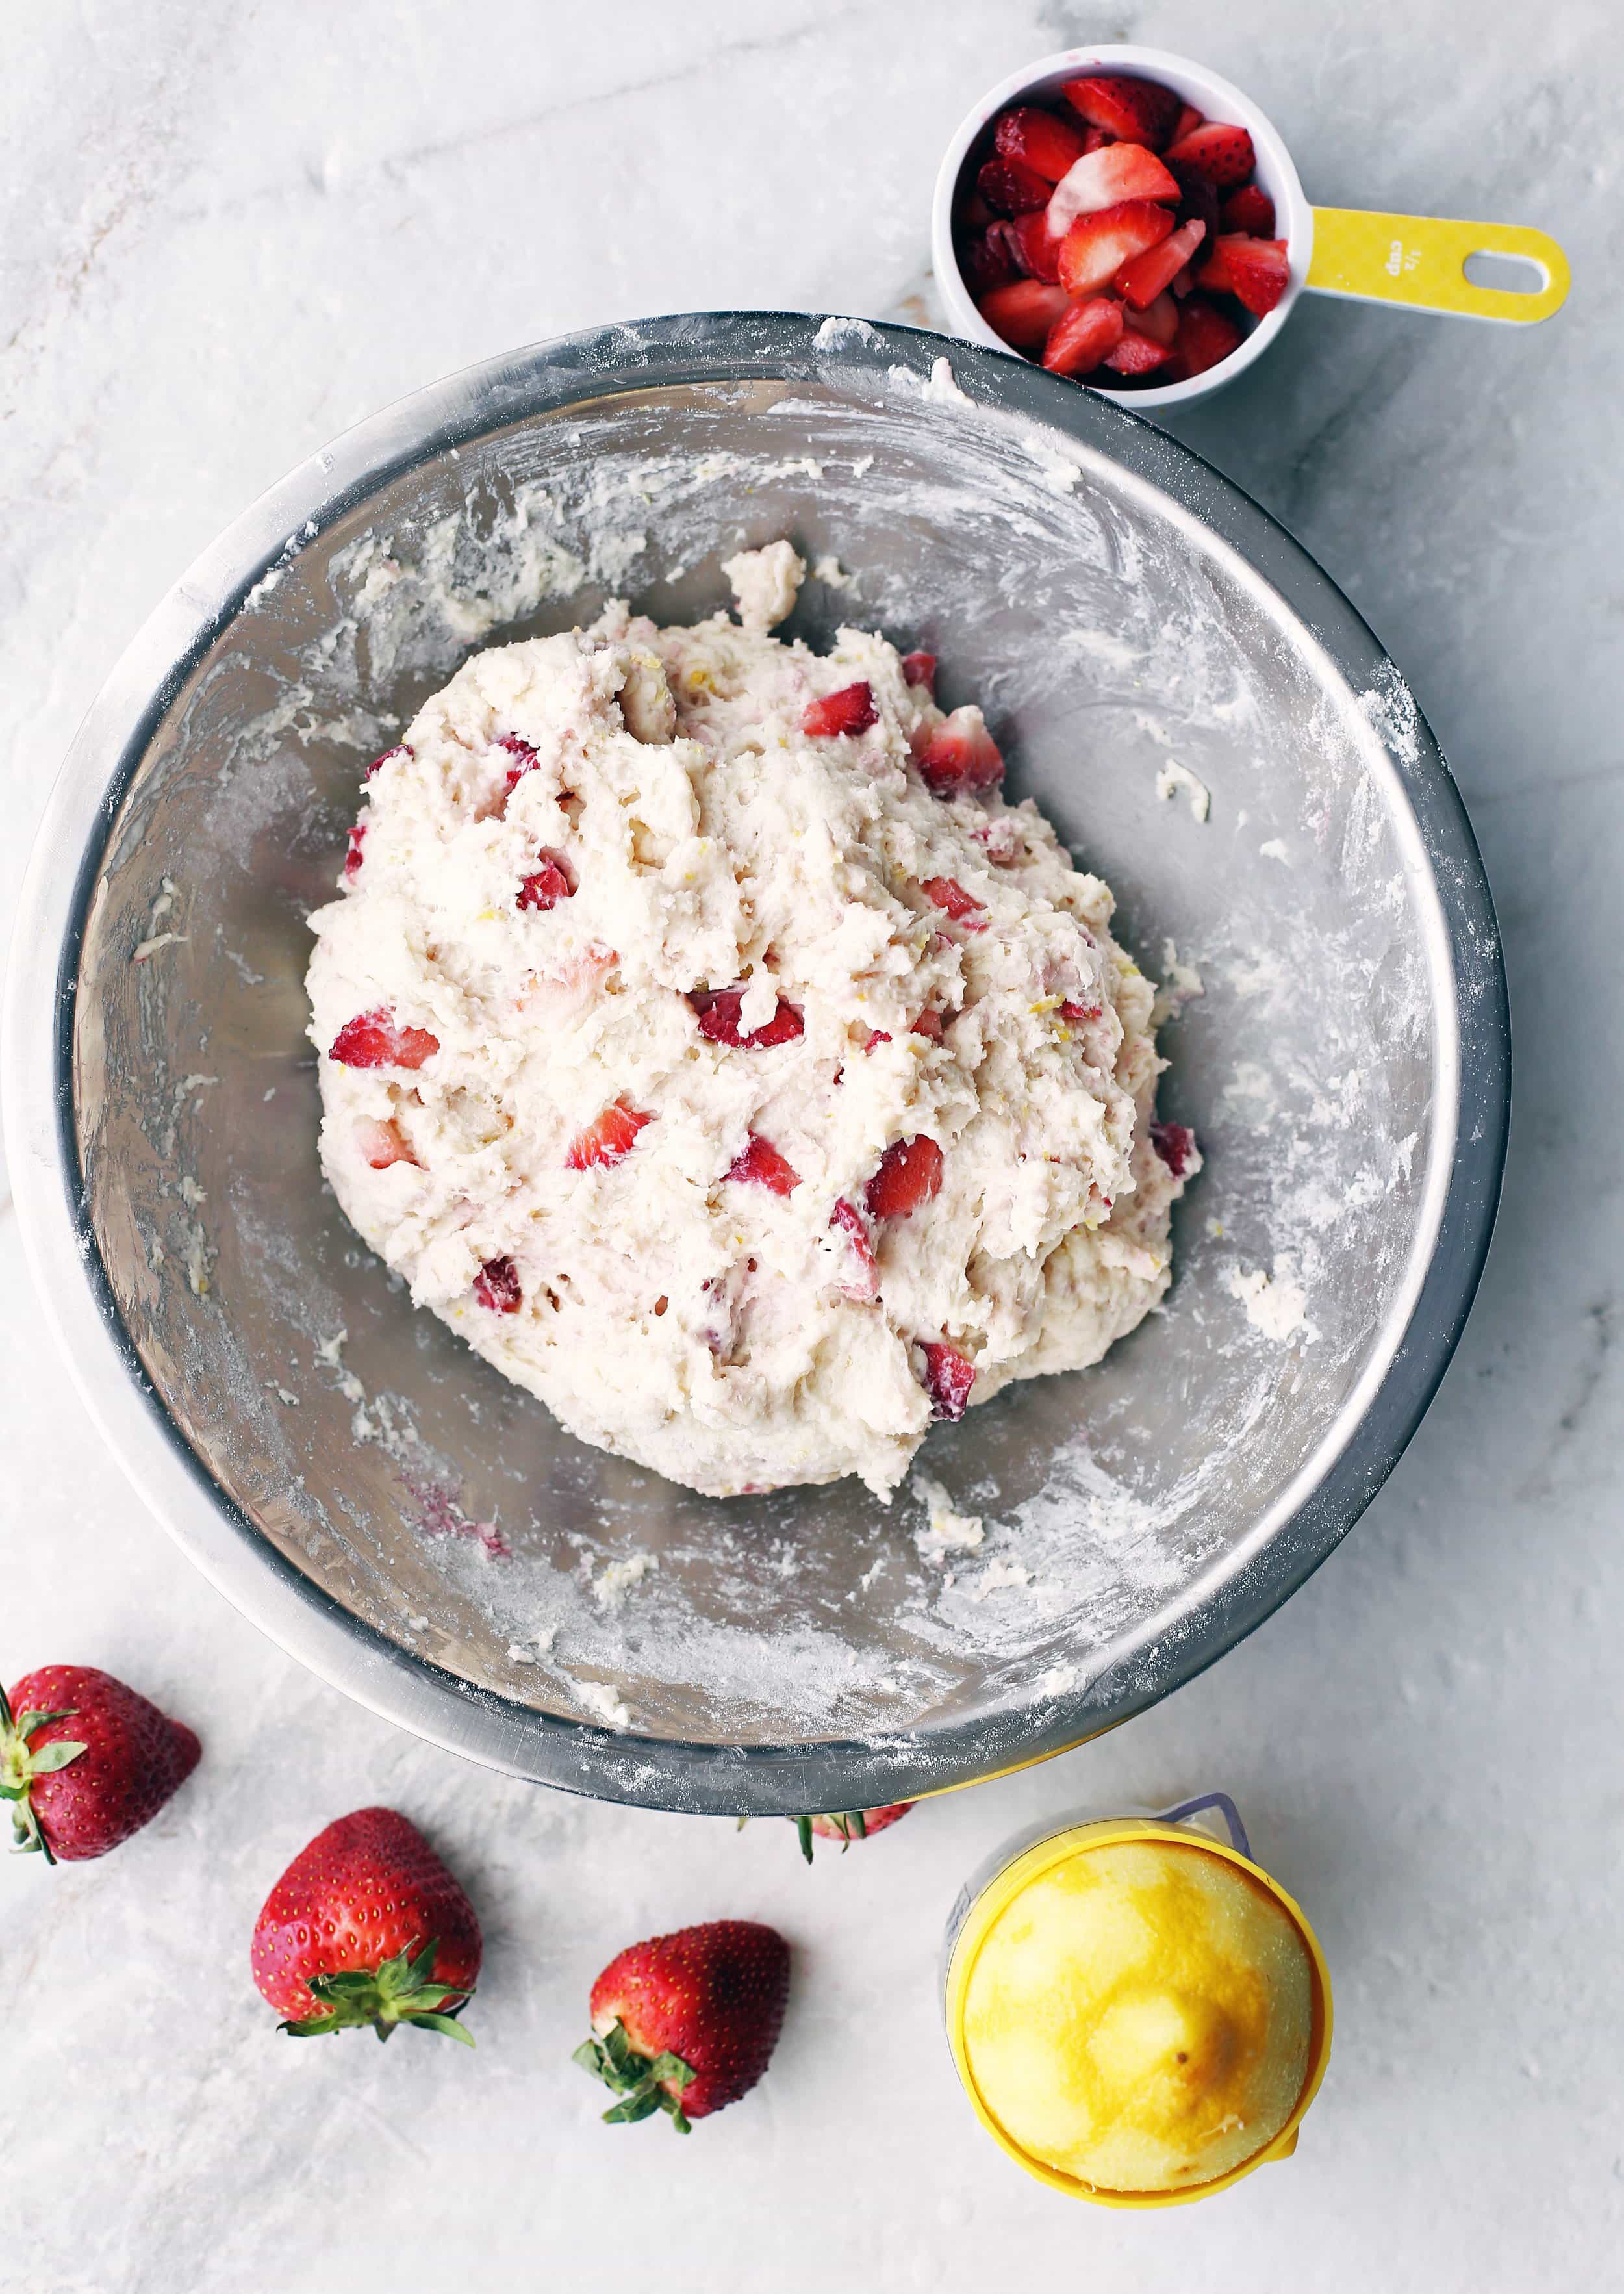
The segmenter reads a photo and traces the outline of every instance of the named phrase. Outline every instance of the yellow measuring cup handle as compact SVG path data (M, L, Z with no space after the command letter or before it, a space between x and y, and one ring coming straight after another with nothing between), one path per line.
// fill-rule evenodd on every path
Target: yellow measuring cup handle
M1458 315L1517 323L1542 321L1561 307L1568 294L1571 273L1563 249L1547 233L1528 227L1316 207L1312 255L1305 282L1307 289L1344 297L1397 304ZM1466 277L1465 264L1474 254L1515 258L1531 264L1544 275L1543 288L1527 293L1479 286Z

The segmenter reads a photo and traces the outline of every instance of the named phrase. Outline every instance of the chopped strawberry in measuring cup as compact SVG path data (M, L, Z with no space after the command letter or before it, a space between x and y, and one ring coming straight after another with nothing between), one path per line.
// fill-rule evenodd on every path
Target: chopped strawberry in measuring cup
M799 1175L783 1153L754 1132L750 1134L746 1146L729 1167L725 1175L731 1180L763 1185L780 1196L787 1197L800 1183Z
M1115 374L1138 377L1154 373L1167 366L1173 358L1172 349L1141 332L1125 329L1119 340L1103 361L1104 367Z
M1174 353L1181 372L1189 377L1203 372L1230 355L1244 339L1240 328L1203 295L1191 294L1181 306Z
M931 902L970 932L978 932L987 928L985 908L953 877L937 876L922 881L921 889Z
M1255 178L1256 152L1246 128L1206 118L1172 90L1131 74L1084 74L1063 90L1073 114L1083 121L1080 150L1072 118L1036 101L1002 112L969 162L954 215L961 274L986 324L1011 349L1059 373L1121 391L1189 382L1233 354L1255 322L1279 305L1289 285L1288 248L1276 232L1274 200ZM1200 288L1206 289L1188 326L1176 310ZM992 207L967 184L973 178L995 194ZM1046 175L1052 189L1040 207L1035 185ZM1058 177L1052 173L1068 153L1075 154Z
M1035 278L1017 281L991 291L981 299L978 308L988 326L1012 348L1025 350L1041 349L1051 329L1067 308L1069 298L1062 287Z
M1019 162L995 158L981 167L977 178L978 188L988 205L1000 214L1011 216L1046 206L1051 191L1051 183L1034 169Z
M523 1303L523 1294L517 1270L511 1257L499 1256L484 1262L475 1279L474 1294L478 1304L490 1311L508 1314L518 1312Z
M1008 240L1009 225L999 222L985 232L959 240L958 248L959 266L969 290L977 300L1025 274L1027 268Z
M898 1140L887 1148L876 1170L867 1184L865 1200L870 1216L879 1220L905 1217L941 1190L944 1157L938 1142L922 1135L907 1140Z
M1169 170L1178 181L1181 193L1175 217L1180 225L1193 222L1200 223L1208 240L1215 236L1220 227L1219 196L1216 187L1195 166L1181 161L1169 161Z
M1159 159L1149 150L1132 143L1116 143L1083 156L1056 186L1044 213L1050 232L1061 236L1079 216L1136 199L1177 203L1180 185Z
M1165 346L1171 346L1176 335L1178 321L1178 306L1171 292L1163 292L1142 310L1135 310L1130 303L1125 306L1125 326L1129 329L1145 335Z
M1246 233L1263 240L1271 240L1275 235L1275 209L1273 201L1259 184L1250 181L1229 193L1222 202L1221 216L1226 232Z
M698 1020L700 1030L705 1039L735 1048L759 1049L775 1047L800 1037L804 1033L804 1021L798 1008L780 999L771 1018L764 1026L746 1033L741 1029L741 1013L745 991L736 987L722 990L693 990L686 997Z
M1060 254L1060 281L1068 296L1082 298L1108 286L1123 266L1170 235L1175 227L1170 208L1149 200L1133 200L1081 217L1070 226Z
M953 711L930 735L919 750L915 761L930 793L944 799L980 793L994 786L1003 778L1004 769L1003 756L986 727L980 710L971 704Z
M1170 137L1181 110L1179 97L1157 83L1126 75L1085 76L1066 83L1062 93L1081 118L1124 142L1159 149Z
M824 736L857 734L873 725L879 720L871 685L865 679L810 701L802 712L801 728L808 736Z
M1254 316L1264 316L1279 303L1289 277L1287 241L1264 240L1237 233L1219 236L1207 260L1198 271L1197 284L1206 290L1231 292Z
M1252 176L1256 159L1250 134L1245 127L1206 122L1169 147L1165 156L1170 166L1178 161L1195 167L1220 189L1240 184Z
M566 1167L577 1170L617 1165L631 1151L642 1129L655 1119L652 1115L637 1111L622 1099L613 1102L571 1143L564 1158Z
M994 140L995 152L1000 159L1016 161L1052 183L1058 183L1084 151L1084 134L1074 123L1035 106L1018 106L1002 114L995 124Z
M1179 227L1159 243L1125 264L1116 276L1115 287L1133 310L1144 310L1171 286L1177 273L1191 260L1205 238L1205 226L1198 221L1192 221Z
M391 1066L418 1070L440 1050L439 1039L429 1030L399 1024L392 1012L382 1007L351 1020L339 1029L328 1054L337 1063L362 1069Z
M1046 209L1008 220L997 227L1003 245L1017 273L1051 284L1058 283L1060 250L1065 232L1056 232L1051 225Z
M931 1401L934 1419L956 1421L963 1418L975 1378L974 1366L963 1354L946 1341L921 1343L925 1368L924 1385Z
M1110 297L1091 296L1072 304L1052 331L1043 349L1042 363L1048 371L1077 376L1095 370L1118 346L1124 335L1123 305Z

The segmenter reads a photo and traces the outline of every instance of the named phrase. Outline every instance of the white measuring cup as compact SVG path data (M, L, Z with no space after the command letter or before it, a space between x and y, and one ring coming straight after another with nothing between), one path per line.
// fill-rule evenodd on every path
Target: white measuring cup
M1552 315L1567 297L1571 273L1563 249L1547 233L1529 227L1316 207L1309 201L1282 138L1256 103L1207 68L1169 52L1128 44L1069 49L1023 68L990 90L968 113L947 147L932 201L932 249L935 274L954 333L1005 351L1009 347L982 317L958 268L952 220L966 165L994 118L1011 104L1027 102L1065 110L1063 84L1086 75L1112 74L1153 79L1214 121L1246 127L1255 150L1255 180L1274 202L1277 234L1287 241L1290 279L1280 300L1228 358L1190 379L1128 392L1090 380L1088 386L1139 410L1192 403L1225 387L1264 353L1287 321L1300 295L1310 292L1504 323L1535 323ZM1476 255L1513 259L1541 282L1529 292L1480 285L1466 276L1466 264Z

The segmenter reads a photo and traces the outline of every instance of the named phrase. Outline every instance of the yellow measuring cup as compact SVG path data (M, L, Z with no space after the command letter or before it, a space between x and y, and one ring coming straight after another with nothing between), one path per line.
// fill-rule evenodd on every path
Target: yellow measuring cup
M1313 240L1303 284L1308 290L1352 299L1395 304L1453 315L1520 324L1536 323L1555 314L1568 295L1571 276L1564 252L1550 235L1535 228L1318 207L1312 209ZM1536 282L1524 290L1478 283L1466 270L1474 257L1510 260Z

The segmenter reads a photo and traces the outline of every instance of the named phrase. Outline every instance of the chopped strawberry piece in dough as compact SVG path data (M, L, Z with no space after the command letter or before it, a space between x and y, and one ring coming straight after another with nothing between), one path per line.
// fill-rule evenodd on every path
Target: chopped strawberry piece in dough
M974 1366L963 1354L945 1341L922 1343L921 1351L924 1358L925 1370L924 1385L931 1401L934 1419L957 1421L963 1417L975 1378Z
M1044 347L1042 363L1050 371L1071 376L1091 373L1103 362L1123 339L1124 328L1122 304L1108 297L1092 296L1073 304L1052 329Z
M994 146L998 158L1017 161L1051 183L1058 183L1083 151L1083 134L1076 125L1040 108L1022 105L1001 114L995 126Z
M523 880L516 899L516 907L522 910L548 911L559 901L572 897L575 888L567 865L561 855L548 850L539 854L537 869Z
M916 650L902 656L901 665L905 680L910 687L921 687L933 695L938 658L929 651Z
M785 1157L768 1142L753 1132L749 1135L747 1144L725 1174L727 1179L764 1185L776 1194L786 1198L800 1183L799 1175Z
M912 1024L910 1032L939 1043L943 1038L945 1029L944 1015L935 1009L926 1009Z
M969 704L952 712L930 735L915 756L922 776L933 794L945 799L977 793L996 785L1004 774L1003 760L978 707Z
M930 901L969 931L980 931L987 928L986 910L954 878L938 876L922 881L921 888Z
M621 1099L612 1103L572 1141L564 1157L566 1167L578 1170L616 1165L630 1153L642 1129L655 1119L635 1110Z
M355 1143L363 1159L373 1170L381 1170L403 1163L420 1167L397 1122L393 1118L381 1120L361 1119L355 1126Z
M1017 281L992 291L982 298L978 308L988 326L1011 347L1022 350L1039 349L1070 300L1063 288L1035 278Z
M473 1286L475 1299L480 1306L492 1312L508 1314L518 1312L523 1303L523 1294L517 1270L511 1257L500 1256L484 1262L478 1272Z
M392 1012L380 1008L353 1019L339 1029L328 1054L337 1064L361 1069L392 1067L418 1070L440 1050L439 1039L426 1029L400 1025Z
M836 1201L831 1218L831 1228L846 1238L856 1271L853 1277L840 1285L847 1296L858 1299L871 1299L877 1296L879 1286L878 1270L869 1233L862 1215L850 1201L843 1198Z
M700 1030L705 1039L735 1048L759 1049L775 1047L801 1037L805 1028L800 1009L780 999L772 1018L764 1026L748 1033L741 1030L741 1013L745 991L736 987L722 990L690 990L687 998L698 1020Z
M938 1142L923 1135L908 1140L898 1140L888 1147L865 1191L865 1206L872 1217L881 1219L904 1217L940 1192L944 1158Z
M376 757L368 767L365 777L369 779L375 776L383 766L398 759L410 759L413 753L410 747L400 744Z
M1124 265L1171 235L1175 224L1169 207L1149 200L1132 200L1079 218L1069 227L1060 256L1060 282L1068 296L1080 298L1107 287Z
M362 850L367 832L367 824L357 823L349 829L347 846L344 866L344 874L346 879L353 878L359 874L362 862Z
M1256 158L1250 134L1245 127L1207 122L1194 130L1168 148L1166 157L1170 166L1178 161L1196 167L1220 189L1238 185L1253 175Z
M801 730L809 736L856 735L873 725L879 719L871 685L864 679L809 702L802 712Z
M494 745L508 753L513 761L508 770L506 779L507 793L510 793L524 776L537 766L538 753L534 746L517 736L510 734L499 738Z
M1196 1137L1190 1127L1172 1122L1153 1122L1149 1127L1150 1139L1156 1152L1175 1180L1183 1177L1196 1150Z
M1170 138L1181 111L1181 100L1169 90L1154 82L1123 75L1086 76L1064 84L1063 95L1083 119L1125 142L1158 149Z

